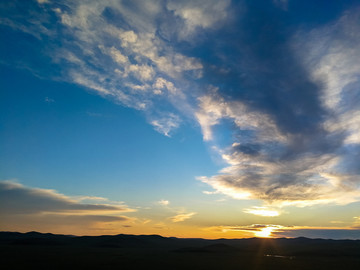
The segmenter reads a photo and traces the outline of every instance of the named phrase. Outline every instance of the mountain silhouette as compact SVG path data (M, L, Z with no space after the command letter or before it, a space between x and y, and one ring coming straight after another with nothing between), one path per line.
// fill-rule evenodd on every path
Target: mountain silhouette
M241 239L218 239L214 240L190 238L163 237L159 235L131 235L121 234L117 235L85 236L61 235L48 233L30 232L26 233L10 232L0 232L0 251L2 255L2 269L176 269L254 269L258 270L305 269L360 269L360 240L337 240L311 239L302 237L288 239L284 238L274 239L257 238Z

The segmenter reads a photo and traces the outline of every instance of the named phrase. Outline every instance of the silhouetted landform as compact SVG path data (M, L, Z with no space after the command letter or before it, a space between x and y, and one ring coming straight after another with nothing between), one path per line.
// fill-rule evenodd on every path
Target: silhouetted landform
M288 239L284 238L274 239L255 238L247 239L221 239L213 240L199 239L169 238L156 235L129 235L79 236L48 234L33 232L25 233L9 232L0 232L0 246L2 269L170 269L226 269L249 269L258 270L265 269L269 270L274 269L314 269L321 270L342 269L360 269L360 240L334 240L299 238Z

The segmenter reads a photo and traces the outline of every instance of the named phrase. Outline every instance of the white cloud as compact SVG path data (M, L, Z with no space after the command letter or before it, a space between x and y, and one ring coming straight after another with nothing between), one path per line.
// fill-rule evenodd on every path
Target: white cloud
M125 47L131 46L131 45L137 41L138 37L135 32L131 30L132 31L127 31L119 32L119 37L122 43L122 46Z
M171 113L168 115L152 121L151 120L151 124L156 128L154 129L166 136L170 137L170 135L169 133L173 130L179 127L181 119L180 121L180 118L178 116Z
M164 79L164 78L158 77L153 85L153 88L156 89L161 89L161 90L165 89L171 93L172 94L176 94L177 90L173 83Z
M253 206L255 207L244 209L243 212L246 213L247 213L260 216L267 217L272 217L279 216L280 214L280 212L276 210L267 208L268 207L259 207Z
M109 52L112 57L115 61L116 62L122 64L127 63L129 58L124 55L118 50L114 47L111 47Z
M191 34L193 34L197 27L205 28L209 28L216 27L218 23L219 23L228 17L228 8L230 4L230 0L219 1L213 0L180 1L168 1L167 9L173 11L175 15L176 15L183 19L185 24L185 29L179 32L181 38L183 38Z
M199 109L195 115L202 129L203 135L205 141L210 141L213 139L212 128L213 127L221 123L222 120L227 119L231 119L238 128L252 130L256 130L256 136L259 141L267 141L272 140L283 141L285 138L278 130L273 120L266 114L250 109L245 103L238 101L227 101L217 94L217 89L213 87L210 91L211 94L206 95L199 98Z
M128 68L129 72L133 73L135 77L139 79L141 81L148 81L152 80L155 75L155 72L151 66L145 65L130 65Z
M91 76L87 76L87 74L83 74L77 71L73 70L74 71L70 71L70 75L75 83L76 83L96 91L100 94L103 95L108 96L106 95L111 95L111 92L107 89L103 87L100 83L94 82L94 81L90 74L89 75ZM120 99L123 101L127 99L125 95L122 92L121 95L124 98Z
M74 199L80 202L87 201L108 201L108 199L106 198L95 196L77 196L75 197L74 198Z
M216 191L203 191L204 194L209 195L217 194L220 192Z
M146 111L150 122L159 132L169 136L170 131L178 127L180 122L180 118L174 114L179 106L185 108L179 103L186 103L182 92L174 84L181 78L181 84L187 83L183 76L199 76L202 65L197 59L183 55L175 50L171 45L163 41L156 33L156 19L161 9L161 3L157 1L135 2L130 6L111 1L93 2L84 5L74 0L69 6L71 12L64 12L60 14L62 22L67 28L68 33L82 49L82 53L75 54L72 47L63 47L57 56L72 63L74 67L69 70L70 80L78 84L94 90L105 96L116 100L126 106L141 110ZM168 116L152 118L153 112L157 110L153 105L153 98L162 98L162 102L175 103L170 95L178 95L182 100L177 99L175 109ZM103 10L110 10L121 15L123 20L127 22L129 30L117 26L116 21L112 23L104 19Z
M163 200L158 201L158 205L159 204L163 206L167 206L171 203L169 202L171 201L165 200L161 199Z

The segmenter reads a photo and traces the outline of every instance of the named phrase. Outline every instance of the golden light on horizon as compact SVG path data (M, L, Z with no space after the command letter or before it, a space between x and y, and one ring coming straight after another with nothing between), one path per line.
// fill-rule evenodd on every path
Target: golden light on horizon
M255 232L255 236L258 237L268 238L272 237L272 232L277 228L275 227L264 227L266 228L263 228L259 231Z

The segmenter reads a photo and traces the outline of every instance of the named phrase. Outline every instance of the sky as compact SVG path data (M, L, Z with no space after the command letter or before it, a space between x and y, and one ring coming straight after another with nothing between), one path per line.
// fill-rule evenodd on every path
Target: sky
M165 236L215 238L280 237L304 237L334 239L360 239L360 5L358 1L250 0L147 0L102 0L38 0L4 0L0 5L0 231L35 231L79 235L128 234L157 234Z

